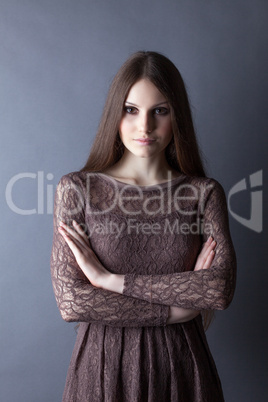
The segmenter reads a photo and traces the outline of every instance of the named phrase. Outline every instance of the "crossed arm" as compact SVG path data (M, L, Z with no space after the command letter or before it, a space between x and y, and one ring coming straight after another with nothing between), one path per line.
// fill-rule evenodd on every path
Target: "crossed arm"
M52 278L56 299L63 318L67 321L96 321L115 326L138 326L163 325L187 321L195 317L203 309L219 309L227 307L232 298L234 286L234 261L230 266L230 260L235 258L230 242L230 237L226 223L226 215L223 210L224 222L218 222L219 230L215 230L215 236L222 240L218 234L223 230L223 235L227 237L227 246L221 243L220 248L227 249L227 264L221 261L221 252L214 267L216 244L211 237L205 242L197 260L194 271L165 275L139 275L129 274L123 275L111 274L100 262L91 247L87 237L79 225L84 222L84 211L72 215L73 227L60 223L71 219L64 213L72 208L72 203L77 203L75 191L72 199L70 191L71 185L69 178L64 177L58 185L55 198L54 219L54 236L51 263ZM224 207L223 195L216 191L216 198L212 204L221 200L219 207ZM66 185L68 189L68 199L65 194ZM167 293L165 289L169 290L167 298Z
M59 225L59 230L69 247L73 253L78 265L92 285L98 288L122 294L124 289L125 279L125 275L111 273L101 264L96 255L90 246L88 237L84 231L77 222L73 220L73 229L61 221ZM212 261L214 257L216 244L211 235L205 243L204 243L195 265L194 271L197 271L210 268ZM201 312L197 309L191 308L184 308L174 305L175 306L170 305L168 318L166 324L186 322L196 317ZM147 280L151 280L151 275L139 275L140 279L147 278ZM150 293L150 298L152 297Z

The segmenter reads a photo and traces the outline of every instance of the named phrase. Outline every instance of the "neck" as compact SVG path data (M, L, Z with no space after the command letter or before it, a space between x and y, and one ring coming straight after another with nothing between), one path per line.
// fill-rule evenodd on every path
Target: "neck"
M174 177L174 173L178 173L173 170L167 161L164 153L153 158L142 158L134 155L130 153L125 152L122 157L112 168L113 171L116 176L131 179L140 184L154 184L158 182L169 180Z

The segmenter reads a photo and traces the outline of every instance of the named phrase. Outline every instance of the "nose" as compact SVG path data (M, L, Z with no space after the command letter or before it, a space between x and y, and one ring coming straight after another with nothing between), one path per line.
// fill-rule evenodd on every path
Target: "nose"
M144 133L151 133L153 129L154 122L152 116L149 115L151 114L145 113L140 115L139 126L139 132Z

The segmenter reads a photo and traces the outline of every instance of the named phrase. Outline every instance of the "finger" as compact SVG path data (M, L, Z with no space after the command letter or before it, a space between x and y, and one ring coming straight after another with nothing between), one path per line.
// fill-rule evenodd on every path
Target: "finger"
M213 240L213 238L214 237L210 236L209 237L202 245L201 252L200 250L199 256L200 254L201 258L208 249L210 247Z
M216 245L217 244L215 240L213 240L210 244L209 243L205 249L201 251L201 257L203 261L205 261L210 253L211 251L215 249Z
M81 249L81 243L80 243L75 239L71 237L71 235L66 233L63 229L59 228L60 233L62 234L66 242L73 254L75 258L78 265L82 270L85 274L85 272L83 268L85 262L88 261L93 261L95 260L99 262L99 261L96 256L92 249L88 246L86 250L82 247ZM87 251L86 253L84 252Z
M68 230L63 227L61 225L58 229L61 234L65 239L72 240L72 242L74 242L77 246L77 247L81 245L81 244L73 235L71 231L66 231Z
M206 242L197 259L196 265L194 270L199 270L204 268L204 265L211 251L215 249L216 245L216 241L215 240L211 240L207 242Z
M80 243L82 247L88 247L89 244L88 243L87 239L85 238L74 229L63 222L60 222L60 228L61 228L74 239L75 239Z
M69 246L73 252L76 258L82 258L86 255L98 261L97 257L88 243L86 244L85 244L75 237L73 237L71 233L69 233L61 226L60 225L59 230L59 231L62 235Z
M90 244L89 239L86 232L86 225L80 224L78 224L74 219L72 222L73 226L72 230L74 230L74 235L81 243L84 247L88 247ZM78 238L77 236L78 233Z
M72 236L65 232L64 229L60 227L59 230L59 231L62 235L68 245L73 253L75 255L76 259L82 254L82 249L81 251L80 243L75 239L71 237Z
M213 240L213 237L210 235L208 239L203 244L202 249L204 249L208 248L211 244Z
M215 251L213 250L211 250L204 264L202 269L206 269L210 268L211 265L215 255Z
M212 240L213 242L213 237L214 236L210 235L207 240L204 244L207 245L211 244Z
M75 229L86 241L87 242L89 242L89 239L87 235L87 229L86 225L84 225L78 224L74 219L72 222Z

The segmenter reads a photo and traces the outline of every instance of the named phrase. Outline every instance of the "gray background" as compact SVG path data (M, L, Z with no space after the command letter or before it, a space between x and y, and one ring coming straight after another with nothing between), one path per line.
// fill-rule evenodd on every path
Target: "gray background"
M84 164L96 131L109 84L116 71L130 54L138 50L153 50L162 52L170 58L181 71L187 85L200 144L207 159L208 175L220 181L227 193L235 183L262 169L266 173L267 81L267 2L259 0L184 0L118 1L62 0L0 0L0 63L1 191L1 319L0 400L4 402L56 402L61 400L67 370L76 335L73 324L64 323L58 312L51 284L49 263L52 240L52 223L50 190L63 174L80 169ZM217 313L217 318L207 334L210 346L218 368L227 402L265 401L267 396L267 344L267 315L265 299L267 283L267 253L264 247L264 232L257 233L243 226L230 216L230 225L238 260L238 280L234 301L227 310ZM23 215L13 212L7 204L5 197L6 185L15 174L28 172L34 174L39 171L44 173L44 197L49 196L49 201L44 200L44 213ZM17 182L13 189L13 201L21 208L37 208L37 180L27 178ZM249 217L250 210L249 192L243 192L233 200L232 209L242 216ZM53 176L52 181L46 178L50 172Z

